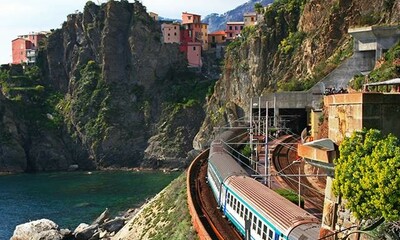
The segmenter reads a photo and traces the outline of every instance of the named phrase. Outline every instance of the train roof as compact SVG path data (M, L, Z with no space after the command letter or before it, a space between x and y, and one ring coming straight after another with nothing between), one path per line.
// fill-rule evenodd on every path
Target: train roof
M220 182L222 182L230 176L235 175L247 175L247 173L241 165L225 150L222 142L220 141L214 141L210 150L209 159L209 164L217 171L219 175L217 176L220 178Z
M240 193L246 202L252 202L251 206L255 208L256 211L262 212L264 216L269 216L268 220L290 239L318 239L320 227L320 223L318 219L303 209L299 207L277 193L250 177L246 176L232 176L227 180L225 184L234 191Z

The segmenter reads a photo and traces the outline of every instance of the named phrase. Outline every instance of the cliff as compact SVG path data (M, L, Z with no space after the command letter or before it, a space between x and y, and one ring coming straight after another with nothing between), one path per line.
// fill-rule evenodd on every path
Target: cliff
M45 92L53 91L60 96L47 110L39 107L40 103L20 102L25 108L30 105L38 107L37 114L43 117L49 112L60 117L58 128L54 133L59 138L54 138L44 126L39 134L23 130L24 126L30 130L32 126L26 118L19 124L14 116L16 98L10 95L3 101L10 102L10 108L4 106L3 128L5 133L13 135L8 142L0 145L4 151L16 157L4 155L0 159L7 170L15 171L7 166L19 165L19 171L61 170L80 161L82 166L88 165L99 168L116 167L185 167L187 152L192 149L192 141L199 128L205 112L201 107L206 92L211 82L203 81L200 76L187 70L187 60L176 44L163 44L161 40L161 26L149 17L144 6L138 0L131 4L127 1L109 1L99 6L90 1L85 4L83 13L71 14L63 24L61 29L54 30L43 44L39 53L38 64L40 71L38 83ZM27 152L38 150L46 161L62 163L62 167L43 168L33 164L34 160ZM74 157L64 157L78 149L83 153ZM47 150L40 151L42 145L47 145ZM12 76L3 78L12 83ZM44 97L43 101L47 102L48 98Z
M194 144L195 148L201 148L207 145L214 127L233 124L234 120L241 118L249 111L250 99L255 96L260 96L268 92L283 91L305 90L311 87L325 76L352 53L352 46L350 37L347 31L349 27L395 23L398 16L400 1L396 0L390 1L381 0L372 2L364 0L347 1L343 0L330 1L314 0L278 0L265 10L263 21L255 27L245 28L241 38L237 39L228 46L222 76L215 85L214 94L208 99L206 119L195 139Z
M197 76L187 72L185 58L175 44L162 44L161 39L161 29L159 24L149 17L144 6L138 0L133 3L111 1L98 7L92 2L87 3L82 14L71 14L61 29L54 32L48 39L46 58L48 73L48 83L65 93L62 109L70 133L82 142L96 165L103 167L114 166L118 167L123 166L134 167L141 166L144 158L149 159L143 165L163 167L159 159L175 159L182 167L188 149L200 123L203 110L198 107L201 102L196 102L189 107L199 123L192 124L188 121L181 121L173 127L187 129L187 134L170 134L155 146L148 142L151 136L159 134L159 121L163 121L163 110L169 106L185 103L191 96L175 96L179 94L173 89L186 87L188 82L198 81ZM166 139L170 142L180 142L179 146L170 151L162 151ZM168 121L174 122L176 114L169 117ZM144 151L151 145L145 156Z

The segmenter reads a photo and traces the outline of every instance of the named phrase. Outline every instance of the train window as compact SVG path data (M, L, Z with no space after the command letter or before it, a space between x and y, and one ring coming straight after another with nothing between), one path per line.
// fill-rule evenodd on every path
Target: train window
M237 202L236 198L234 198L233 201L233 208L235 212L236 210L236 208L237 204L236 206Z
M249 211L249 215L248 219L251 220L252 220L253 215L251 211Z
M242 203L240 210L240 217L243 218L244 208L243 204Z
M249 209L245 208L244 217L244 219L247 219L248 217L248 210Z
M268 234L268 240L273 240L274 232L272 229L269 229Z
M256 226L257 218L254 214L253 218L252 225L253 230L256 230Z
M267 238L268 227L265 225L263 225L262 234L262 239L267 239L266 236Z
M262 224L261 220L258 220L257 234L261 236L261 232Z

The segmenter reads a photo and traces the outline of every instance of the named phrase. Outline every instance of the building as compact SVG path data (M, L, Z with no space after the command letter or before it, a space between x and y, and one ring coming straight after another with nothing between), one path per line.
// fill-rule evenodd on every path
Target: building
M13 40L12 41L12 63L15 64L20 64L22 63L31 64L36 62L37 52L39 45L40 42L45 38L46 38L46 33L44 32L40 32L38 33L31 33L26 35L22 35L18 36L19 37Z
M187 58L189 67L201 67L202 65L201 55L202 43L198 42L189 42L187 45Z
M150 12L148 13L151 18L155 21L158 21L159 19L158 14L153 12Z
M201 23L201 16L196 14L186 13L188 12L183 12L182 15L182 25L185 30L188 30L189 34L189 35L192 39L192 42L199 41L201 41L202 26Z
M257 24L257 13L253 12L248 12L250 13L246 13L243 15L244 25L245 26L253 26Z
M225 31L227 35L226 38L228 40L233 40L239 36L244 26L244 22L227 22L226 26L226 30Z
M201 23L201 33L202 49L203 51L207 51L209 46L208 45L208 24L206 23Z
M209 27L205 24L202 24L200 15L184 12L183 11L182 16L181 43L180 50L186 52L187 56L188 63L190 67L202 67L201 54L202 47L204 44L203 32Z
M163 42L166 43L179 43L181 42L181 38L180 34L181 32L179 23L163 23L161 26L161 28L163 36Z
M208 33L208 37L209 49L215 49L217 46L222 44L226 42L226 35L225 31L215 31L217 32L213 32L209 34Z

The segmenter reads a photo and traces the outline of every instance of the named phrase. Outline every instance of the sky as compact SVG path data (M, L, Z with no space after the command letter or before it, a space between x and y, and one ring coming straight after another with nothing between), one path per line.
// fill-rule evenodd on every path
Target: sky
M61 28L63 22L67 20L67 15L78 11L82 12L87 0L0 0L0 64L11 62L11 41L21 35L27 34L32 32L47 31L51 29L56 29ZM154 0L140 0L149 12L150 11L157 13L162 17L180 19L182 12L196 13L204 17L211 13L224 13L248 1L246 0ZM107 2L105 0L92 0L95 4ZM129 0L131 3L135 0Z

